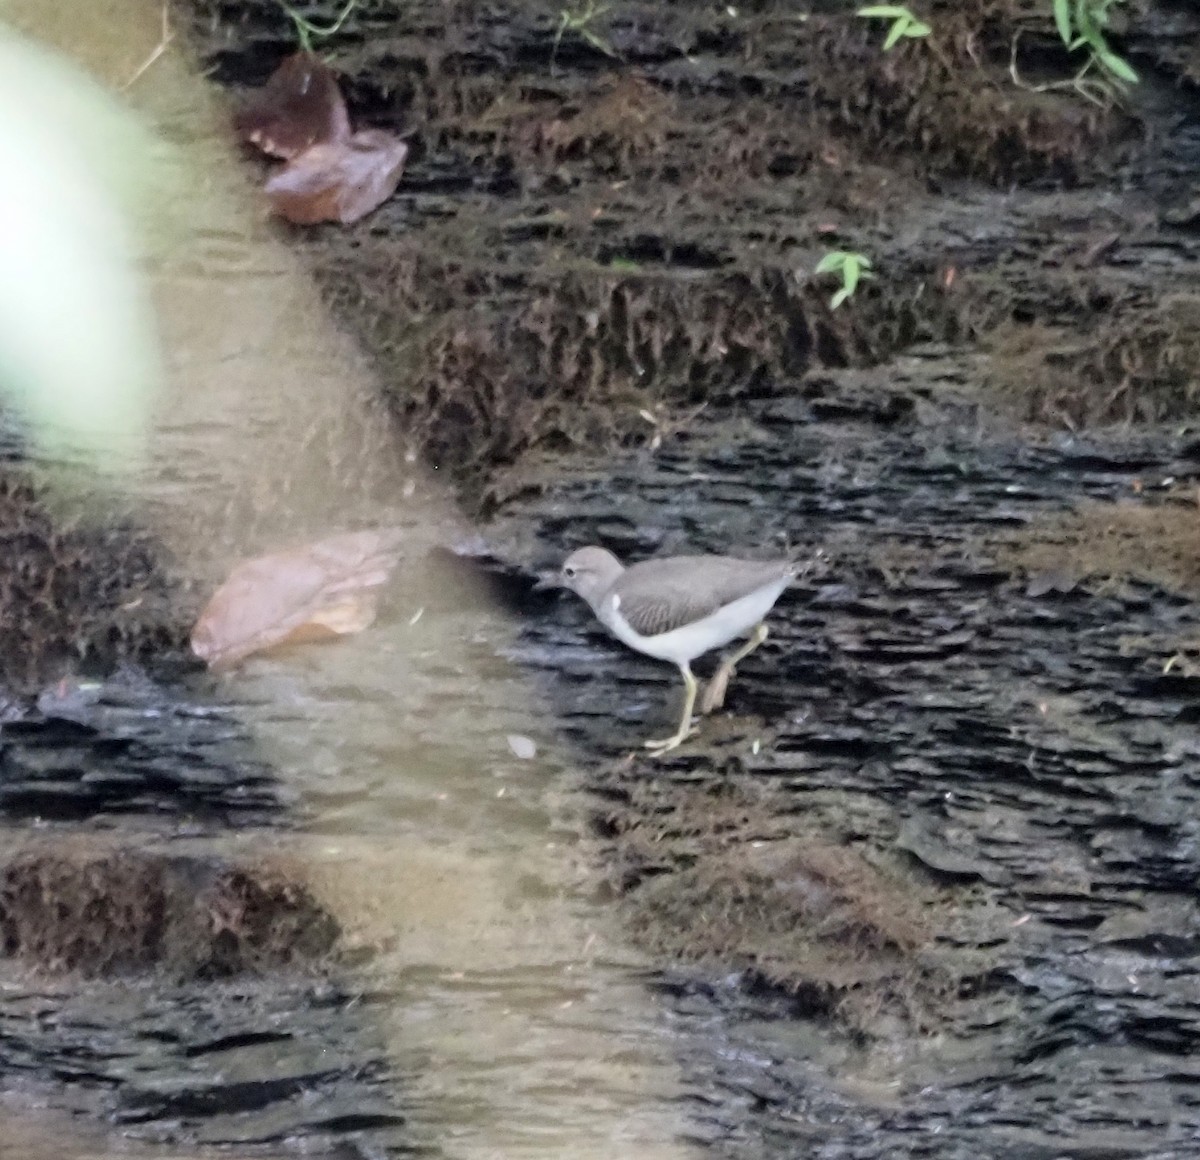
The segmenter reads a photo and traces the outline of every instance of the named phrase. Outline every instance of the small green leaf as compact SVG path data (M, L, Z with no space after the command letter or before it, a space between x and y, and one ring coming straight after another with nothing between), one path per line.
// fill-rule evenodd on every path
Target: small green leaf
M1098 39L1102 42L1102 31L1096 20L1095 10L1091 2L1077 3L1075 15L1075 24L1080 34L1091 43L1095 43Z
M609 265L610 269L617 271L633 272L641 269L640 265L636 261L626 258L615 257L610 260Z
M850 292L844 287L840 289L831 297L830 302L831 309L836 309L846 301Z
M902 6L888 5L875 5L861 8L857 12L858 16L866 18L898 19L911 18L908 9Z
M847 257L847 253L840 251L833 251L825 255L820 261L815 270L815 274L822 274L836 271L842 269L845 264Z
M1072 27L1070 11L1070 0L1054 0L1053 6L1055 23L1063 43L1069 47L1072 39Z
M1102 65L1111 73L1118 78L1131 84L1138 84L1139 76L1125 60L1114 53L1107 48L1097 50L1096 54Z
M603 38L597 34L587 29L579 29L580 34L587 43L598 51L607 56L616 58L617 54L610 44Z
M852 295L856 289L858 284L861 268L858 255L851 255L846 261L843 272L843 288L848 295Z
M903 19L897 19L891 27L883 46L883 51L890 51L904 34L908 22Z
M923 22L914 19L905 27L903 35L910 38L919 38L927 36L932 32L931 26Z

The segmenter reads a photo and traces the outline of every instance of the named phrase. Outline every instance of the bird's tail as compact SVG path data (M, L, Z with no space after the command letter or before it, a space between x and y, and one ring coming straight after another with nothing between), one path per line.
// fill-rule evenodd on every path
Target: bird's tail
M788 568L788 575L793 579L797 579L807 574L815 568L826 565L829 559L824 549L818 548L805 558L793 558L790 562Z

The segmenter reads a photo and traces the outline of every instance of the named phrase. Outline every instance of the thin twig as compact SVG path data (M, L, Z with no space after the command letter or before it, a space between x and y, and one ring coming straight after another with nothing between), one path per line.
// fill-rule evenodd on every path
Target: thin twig
M120 86L120 91L124 91L132 87L163 54L174 37L174 31L170 28L168 8L165 0L161 9L162 20L162 35L159 42L149 55L135 71L129 79Z
M314 36L322 39L330 37L337 33L358 5L359 0L348 0L342 11L332 23L322 27L309 20L294 9L284 0L280 0L281 7L292 20L295 26L302 51L312 53L312 40Z
M1075 76L1069 80L1048 82L1038 85L1034 85L1024 81L1019 74L1017 64L1017 54L1020 30L1013 35L1010 58L1010 76L1017 87L1029 92L1040 93L1069 89L1073 89L1086 99L1104 109L1111 109L1117 102L1112 88L1102 81L1094 81L1086 79L1086 75L1094 63L1094 58L1090 58Z

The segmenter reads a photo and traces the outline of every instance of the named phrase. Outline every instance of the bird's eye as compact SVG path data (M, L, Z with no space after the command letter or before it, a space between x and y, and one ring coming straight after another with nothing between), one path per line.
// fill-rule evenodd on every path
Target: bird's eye
M570 579L575 577L577 573L576 567L568 565L563 567L563 573L566 578Z

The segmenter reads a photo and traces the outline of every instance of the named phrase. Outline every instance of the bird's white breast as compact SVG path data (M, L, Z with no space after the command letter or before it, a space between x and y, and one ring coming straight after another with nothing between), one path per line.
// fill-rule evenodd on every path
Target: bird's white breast
M786 576L734 601L706 617L679 628L653 636L642 636L633 629L620 613L620 596L615 594L606 598L598 611L600 618L615 636L628 646L649 656L683 665L711 650L720 647L748 633L766 617L791 579Z

